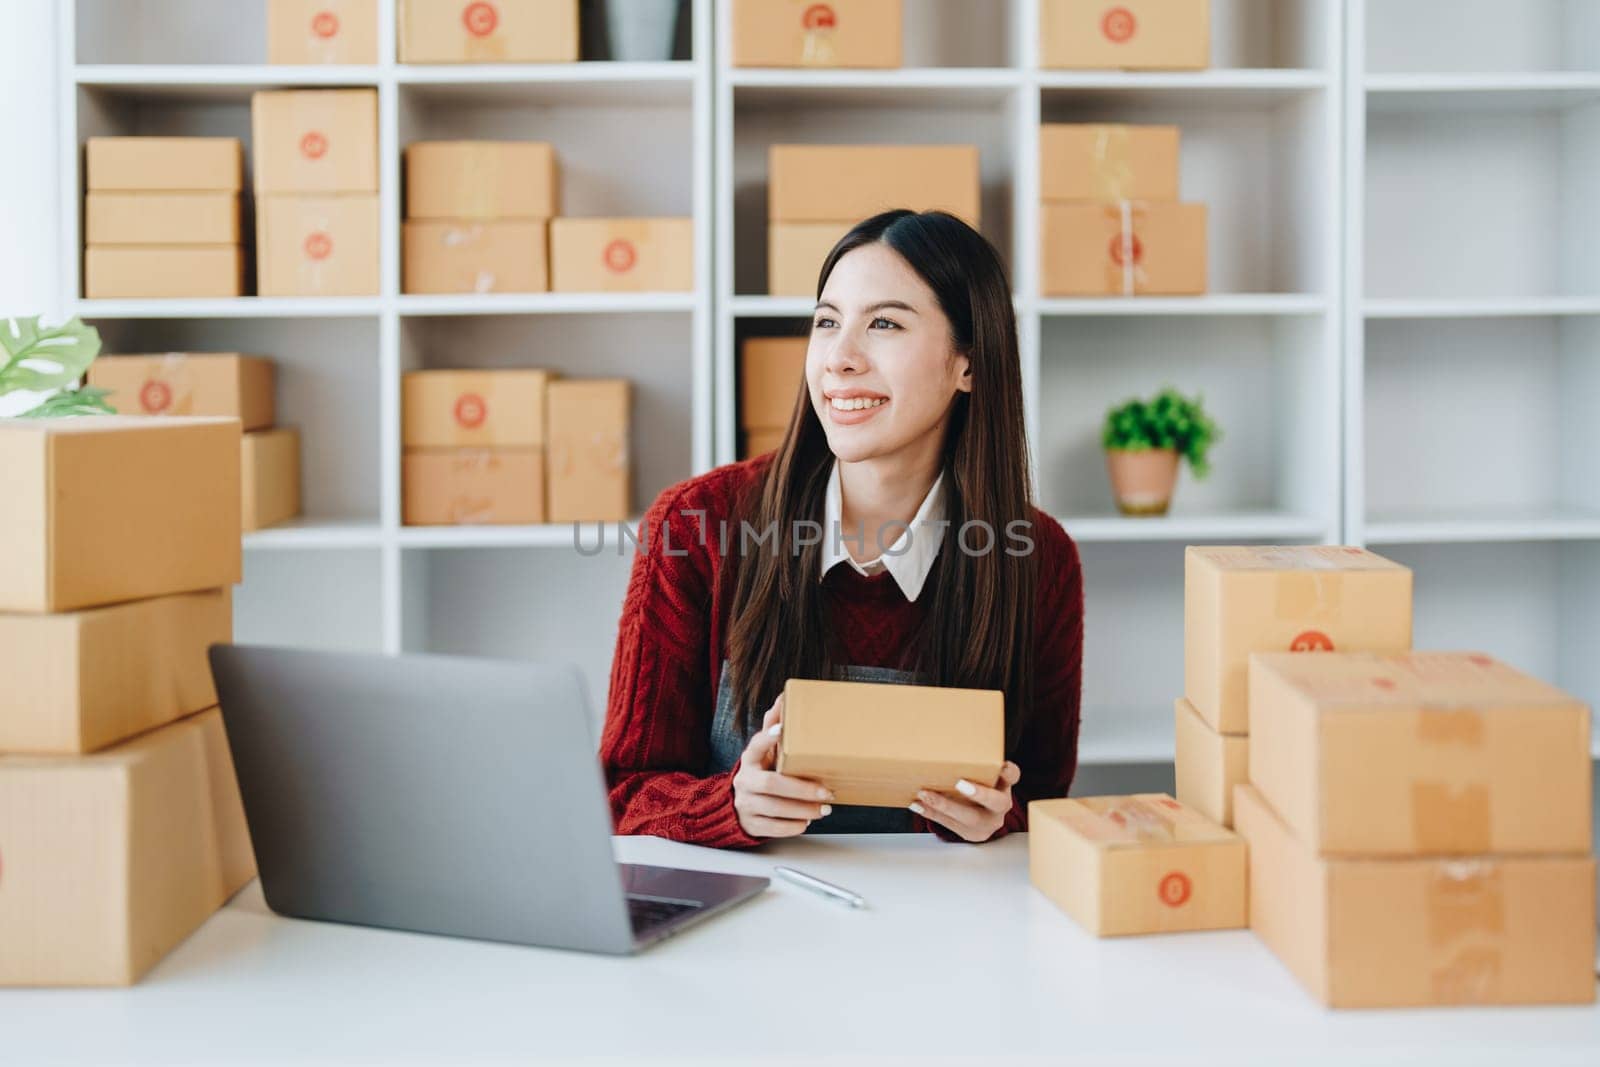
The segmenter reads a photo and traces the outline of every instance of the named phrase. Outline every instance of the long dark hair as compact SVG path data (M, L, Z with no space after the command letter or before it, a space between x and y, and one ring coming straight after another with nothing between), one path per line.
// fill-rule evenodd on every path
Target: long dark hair
M833 247L819 273L818 299L840 257L864 245L879 241L895 251L929 284L951 325L953 347L969 359L972 389L955 395L942 455L949 527L923 596L932 596L920 633L915 635L913 668L938 685L1004 690L1008 749L1012 748L1031 709L1036 562L1032 554L1010 554L1002 547L1013 522L1032 522L1031 480L1016 324L1009 279L997 251L975 230L949 213L894 210L861 221ZM726 643L734 697L748 724L757 722L790 678L828 678L835 666L822 615L821 544L795 544L796 522L822 520L824 494L833 459L822 424L802 381L784 441L760 483L742 507L742 517L760 532L777 526L778 546L733 552L723 573L734 585ZM985 523L989 533L972 539L991 548L980 554L959 551L956 542L967 522Z

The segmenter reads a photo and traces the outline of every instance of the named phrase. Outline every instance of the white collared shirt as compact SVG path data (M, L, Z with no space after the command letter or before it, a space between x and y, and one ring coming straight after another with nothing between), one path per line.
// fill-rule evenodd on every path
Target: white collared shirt
M857 563L844 546L848 537L853 545L864 533L859 525L853 530L842 530L842 493L838 460L834 461L825 493L822 577L839 563L846 563L863 576L871 576L887 569L909 602L917 599L935 562L943 540L946 506L942 471L935 480L908 526L882 555L864 563ZM876 544L876 531L865 531L867 544Z

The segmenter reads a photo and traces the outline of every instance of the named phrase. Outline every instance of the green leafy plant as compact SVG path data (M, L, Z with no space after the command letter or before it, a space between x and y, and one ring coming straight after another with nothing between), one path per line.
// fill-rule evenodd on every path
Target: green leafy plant
M19 391L56 392L34 407L21 413L21 417L47 417L84 414L114 414L115 410L106 400L107 391L96 388L74 387L101 350L101 341L97 330L75 317L58 325L45 327L39 317L0 319L0 397Z
M1204 409L1202 397L1188 398L1169 386L1150 400L1132 399L1107 411L1102 433L1102 445L1109 450L1175 449L1188 462L1196 478L1205 478L1210 470L1208 455L1210 448L1222 439L1222 432Z

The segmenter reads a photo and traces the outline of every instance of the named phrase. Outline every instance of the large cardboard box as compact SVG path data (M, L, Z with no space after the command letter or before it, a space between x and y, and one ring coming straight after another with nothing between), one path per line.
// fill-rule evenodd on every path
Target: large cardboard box
M557 218L550 221L551 289L557 292L687 292L694 288L694 259L693 220L688 218Z
M260 296L279 297L304 296L369 296L378 294L380 282L379 198L375 195L319 196L268 196L257 199L258 259L258 289Z
M399 55L401 63L515 63L576 62L579 58L579 0L400 0Z
M1309 656L1282 652L1252 656L1249 671L1251 717L1250 779L1302 842L1324 855L1516 853L1581 853L1591 848L1590 712L1580 700L1482 654L1433 652L1382 654L1356 652Z
M1066 124L1046 123L1040 127L1040 195L1043 200L1123 200L1176 201L1179 195L1180 130L1176 125Z
M440 141L412 143L405 150L406 178L406 218L422 220L547 219L560 214L560 184L557 157L553 144L538 142L490 141Z
M313 65L321 64L374 65L378 63L378 0L267 0L267 51L269 64Z
M0 551L0 611L60 612L142 598L229 586L242 580L239 517L239 423L235 419L116 416L79 416L54 419L0 419Z
M547 394L548 468L548 513L550 522L608 521L629 519L632 494L632 472L630 456L631 382L621 379L552 380Z
M232 192L164 193L123 192L89 192L86 198L85 217L85 238L88 245L217 245L238 244L242 238L239 194Z
M244 253L238 245L183 246L116 246L88 247L85 252L84 296L91 299L140 298L227 298L241 296L244 290Z
M786 435L786 429L761 429L759 430L742 430L741 434L744 442L740 457L747 459L774 451L781 447Z
M403 225L403 268L402 291L409 294L543 292L549 289L547 238L548 222L543 220L429 221L407 221Z
M8 680L0 689L0 753L63 754L93 752L218 703L207 658L208 645L232 639L231 589L222 589L133 601L112 606L50 615L0 614L0 674Z
M1001 691L799 679L789 679L784 690L785 709L776 767L779 773L818 781L830 789L839 804L905 808L925 789L957 797L956 782L962 778L985 786L994 784L1004 762L1004 700Z
M554 376L549 371L533 369L507 369L503 370L425 370L402 375L402 439L403 447L440 449L543 448L546 444L547 394Z
M238 192L243 186L243 144L235 137L89 137L86 149L86 188L91 191L159 192Z
M1090 201L1065 202L1049 201L1042 204L1042 292L1053 296L1194 295L1207 290L1207 208L1206 204L1147 201L1100 202Z
M241 530L249 532L277 524L299 515L301 511L301 447L299 433L290 427L243 434L241 457Z
M833 248L856 223L851 221L811 223L773 222L769 226L768 261L768 295L815 298L822 267Z
M974 145L772 145L769 150L769 222L856 222L889 209L942 210L955 215L975 227L979 226L981 193L978 147Z
M807 0L732 0L733 67L795 67L894 68L902 65L903 0L831 0L825 4Z
M1203 69L1210 64L1210 0L1040 0L1040 65L1048 69Z
M1246 924L1246 848L1244 839L1163 794L1036 800L1029 804L1029 865L1031 882L1089 932L1104 936L1241 928Z
M1175 754L1176 796L1179 802L1227 828L1233 826L1232 799L1235 786L1248 780L1250 739L1244 735L1221 734L1211 728L1186 698L1175 701Z
M168 353L162 354L101 356L90 365L86 384L109 390L109 402L123 414L220 416L238 418L244 431L269 428L275 422L275 366L270 358L230 353Z
M425 449L408 450L403 457L403 522L408 525L527 524L546 522L544 452L537 448L447 450Z
M252 144L256 197L273 194L377 193L378 189L377 92L372 89L258 91L252 98Z
M789 424L797 395L805 378L805 364L809 341L803 337L751 337L741 344L739 364L740 384L739 422L742 428L784 431Z
M1248 546L1240 547L1188 547L1185 557L1185 696L1212 728L1226 734L1251 734L1248 707L1248 656L1253 652L1304 651L1409 651L1412 638L1412 574L1408 569L1363 549L1339 546Z
M1256 789L1242 784L1235 795L1235 820L1250 849L1249 900L1251 928L1317 1000L1337 1009L1468 1004L1589 1003L1595 1000L1595 862L1592 856L1566 856L1322 859L1295 837Z
M0 756L0 855L5 863L0 901L0 986L123 986L133 984L255 876L255 864L221 716L214 709L161 728L97 755L68 757Z

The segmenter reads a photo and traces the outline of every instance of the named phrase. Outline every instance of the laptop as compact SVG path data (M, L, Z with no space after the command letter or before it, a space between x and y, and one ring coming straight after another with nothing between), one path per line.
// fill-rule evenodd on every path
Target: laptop
M615 954L630 954L757 895L769 879L620 863L613 858L609 805L594 747L582 676L571 666L440 656L391 657L218 644L210 647L210 659L265 898L272 911L285 916L504 942Z

